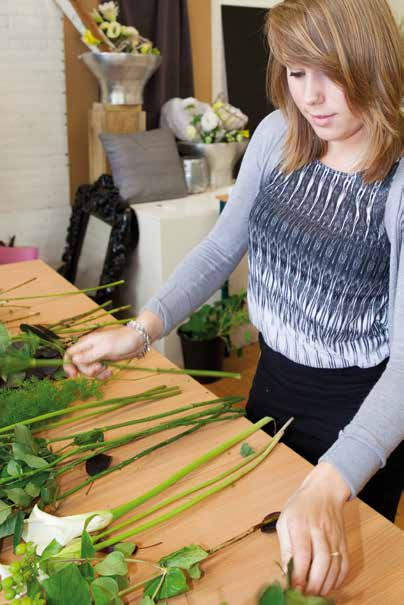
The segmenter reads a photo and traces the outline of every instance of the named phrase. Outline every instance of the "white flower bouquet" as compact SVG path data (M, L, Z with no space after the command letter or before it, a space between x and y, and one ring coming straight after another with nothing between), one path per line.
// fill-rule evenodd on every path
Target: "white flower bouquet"
M183 100L183 106L187 113L189 122L186 131L186 140L194 142L202 142L208 144L222 142L228 143L235 142L240 142L249 138L250 132L244 128L248 121L248 117L243 114L240 110L223 101L219 96L214 103L201 105L196 99L190 98Z
M100 33L100 37L106 36L110 44L115 52L121 52L133 54L148 55L146 54L160 55L159 49L155 47L151 41L143 37L135 27L122 25L117 20L119 13L119 8L115 1L109 1L99 5L97 9L92 9L91 16ZM83 40L87 45L95 47L99 46L103 40L97 38L90 30L86 30L83 36Z

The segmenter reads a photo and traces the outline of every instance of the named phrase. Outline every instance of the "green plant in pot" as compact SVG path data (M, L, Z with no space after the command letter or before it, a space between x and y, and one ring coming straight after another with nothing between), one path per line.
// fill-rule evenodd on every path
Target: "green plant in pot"
M231 336L235 329L249 322L246 301L246 292L242 290L239 294L234 294L212 304L206 304L190 316L187 322L181 325L177 330L181 340L185 367L199 369L222 370L225 353L235 349L238 355L242 355L242 347L234 347ZM204 383L213 382L215 378L202 377L199 381ZM250 332L246 331L244 336L246 345L250 342Z

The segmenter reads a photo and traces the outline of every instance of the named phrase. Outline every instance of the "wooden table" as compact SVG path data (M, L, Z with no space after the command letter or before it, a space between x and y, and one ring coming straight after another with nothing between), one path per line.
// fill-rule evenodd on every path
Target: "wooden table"
M216 495L162 526L138 536L139 547L159 544L137 554L156 562L161 556L181 547L194 543L207 547L212 547L240 533L259 521L266 514L280 509L308 472L310 465L281 443L265 462L235 485ZM401 605L404 601L404 535L399 529L356 499L346 506L346 522L352 570L342 590L336 595L337 605ZM169 601L175 605L219 605L225 601L229 605L256 605L260 589L275 579L282 579L276 563L281 558L276 535L255 533L239 544L226 549L202 565L205 577L195 582L192 592ZM242 418L236 421L225 422L208 427L165 448L120 471L95 482L89 493L80 492L63 503L59 510L60 516L115 506L144 491L228 437L237 434L250 423ZM104 387L105 397L130 394L163 384L181 386L182 394L166 401L138 405L108 415L108 421L118 422L192 402L203 401L212 397L210 392L191 378L184 376L158 376L145 374L145 380L136 381L113 381ZM36 275L38 280L19 289L19 295L72 290L72 286L40 260L0 267L0 283L2 290ZM93 307L94 303L83 295L58 299L43 299L32 301L30 308L42 314L34 321L51 322ZM167 495L208 478L240 461L239 445L180 482L179 486L169 490ZM156 437L114 451L113 455L116 462L160 439ZM148 366L171 367L167 360L154 351L142 362ZM86 475L82 469L65 475L62 487L69 488ZM152 574L139 566L131 571L133 583ZM265 433L260 432L247 441L253 446L262 445L269 439ZM0 308L0 322L10 318L10 313ZM127 603L139 603L141 593L134 593ZM98 423L87 421L80 424L81 429ZM107 416L102 416L102 424L106 423Z

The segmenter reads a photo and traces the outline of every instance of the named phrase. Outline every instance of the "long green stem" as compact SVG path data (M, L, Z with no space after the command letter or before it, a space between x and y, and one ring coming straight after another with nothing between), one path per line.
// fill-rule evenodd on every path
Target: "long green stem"
M59 330L57 333L62 335L69 334L93 331L105 327L113 326L121 324L129 322L128 321L136 319L135 315L134 317L130 317L118 320L116 319L112 321L83 326L80 328L75 327L70 329Z
M40 312L36 312L28 315L18 317L2 322L3 323L6 325L20 321L32 318L32 317L39 316L40 314Z
M112 526L108 526L108 528L96 536L97 541L102 538L115 532L144 518L165 507L194 493L212 485L227 477L248 464L263 452L266 448L263 449L251 455L247 458L243 458L242 461L235 466L213 478L190 488L178 494L176 494L162 501L142 512L125 520L118 524Z
M27 280L9 288L6 290L2 290L0 291L0 295L3 296L4 294L19 288L30 283L31 283L37 279L37 277L32 277Z
M131 305L125 305L111 309L108 309L107 313L110 315L117 312L131 308ZM101 311L101 313L95 314L97 313L92 314L91 321L93 321L98 318L105 317L106 311ZM74 322L74 327L85 325L89 320L88 316L83 320ZM57 328L56 331L58 333L63 333L66 329L63 325L61 328ZM100 309L95 309L98 311Z
M93 292L120 285L125 284L124 280L120 280L115 282L95 287L88 288L79 290L47 294L16 297L4 299L0 296L0 303L7 303L11 301L30 300L44 298L48 298L68 296L73 295L84 294L89 292Z
M85 414L81 414L42 426L39 427L32 432L35 434L40 433L71 424L74 424L78 421L106 414L112 411L116 411L133 404L133 400L126 401L125 402L103 407L99 410ZM145 404L170 398L181 394L179 387L171 387L173 388L168 388L160 394L154 395L138 401L140 401ZM63 436L56 440L65 441L68 437Z
M93 476L67 491L57 497L57 500L62 500L72 495L93 482L111 473L122 469L140 459L156 451L161 448L169 445L197 431L197 430L214 420L205 420L197 423L189 429L156 444L142 451L130 458ZM66 472L64 468L62 472Z
M202 493L166 513L146 522L135 528L119 534L109 539L96 544L94 549L98 551L134 536L144 531L162 523L185 511L214 494L233 484L255 468L266 458L273 449L283 434L283 430L276 440L273 438L267 448L260 455L255 458L247 468L243 468L221 482L214 485Z
M89 317L99 312L100 309L104 309L111 304L112 304L112 300L108 300L102 304L97 306L92 309L73 316L68 317L63 319L56 323L51 324L47 324L48 329L54 329L58 326L63 326L71 324L76 322L76 321L84 317L88 318L84 321L87 321ZM107 312L110 313L109 309Z
M97 401L73 406L64 409L46 413L32 418L23 420L18 423L11 424L0 428L0 434L9 432L15 428L17 424L31 425L52 418L67 414L71 414L77 411L116 404L132 401L140 400L156 394L160 391L164 392L168 388L164 385L143 392L137 395L110 399L101 401Z
M181 469L159 484L142 495L127 503L116 508L111 511L115 520L118 519L136 507L157 495L178 481L209 461L215 458L241 441L253 434L271 421L271 417L265 417L237 435L227 440L223 443L209 451Z
M224 397L192 404L150 416L144 417L137 419L101 427L97 427L97 431L107 432L111 430L142 423L149 422L174 415L200 407L216 404L223 403L225 402L235 404L244 400L240 397ZM72 440L88 432L89 431L83 431L81 432L47 439L47 443L52 443L62 441Z

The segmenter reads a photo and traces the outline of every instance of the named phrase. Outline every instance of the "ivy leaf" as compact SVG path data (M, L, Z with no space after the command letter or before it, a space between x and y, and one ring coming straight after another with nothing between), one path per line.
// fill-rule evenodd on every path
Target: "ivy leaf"
M195 580L200 579L200 578L202 574L199 564L196 563L189 568L188 572L190 577Z
M123 542L115 545L114 548L115 551L122 552L126 558L130 557L137 549L137 545L135 543L127 542Z
M22 511L18 511L16 515L16 519L15 524L13 538L13 551L15 554L15 550L18 544L20 543L23 530L24 519L25 515Z
M30 453L30 449L25 445L21 443L14 442L12 446L13 453L15 460L20 460L26 463L30 468L37 469L43 468L49 466L46 460Z
M246 442L244 443L243 443L240 449L240 453L242 457L246 458L251 455L255 453L255 450Z
M9 518L12 513L12 507L4 502L3 500L0 500L0 526Z
M28 448L29 453L36 453L37 449L34 439L30 430L26 425L21 424L17 424L14 429L15 441L16 442L25 446Z
M28 507L31 502L31 497L27 494L26 494L24 490L20 488L10 488L4 491L8 499L10 500L19 507L24 508Z
M122 605L122 602L118 595L119 590L117 582L113 578L104 577L98 578L92 582L92 591L95 605Z
M17 513L15 513L7 518L1 525L0 523L0 539L6 537L13 535L14 533L17 517Z
M14 478L18 478L23 472L23 470L21 466L13 459L8 462L6 469L8 474L8 475Z
M267 588L262 594L259 600L259 605L286 605L284 594L282 588L279 583L274 583Z
M84 530L82 533L81 542L81 558L92 558L95 554L95 549L93 545L92 540L88 532ZM108 574L106 575L110 575L112 574Z
M155 605L155 601L149 596L147 595L148 596L144 596L140 602L140 604L138 605Z
M32 482L29 482L24 488L26 493L33 498L35 498L39 496L40 492L40 487Z
M191 567L208 557L208 553L198 545L190 545L172 553L160 559L159 564L163 567L171 568L172 567L183 569L189 571Z
M80 573L76 565L70 564L65 567L44 581L43 585L46 595L46 601L47 605L91 605L91 600L89 586Z
M155 597L158 600L169 598L188 592L189 589L186 577L181 568L169 567L163 581L160 589ZM144 596L148 596L152 597L160 584L161 580L161 576L150 581L145 587L144 592Z
M113 551L102 561L95 566L95 570L102 576L126 575L128 571L127 565L124 559L124 553L117 551Z
M41 557L40 558L40 562L43 562L52 557L56 556L63 548L63 546L55 539L53 539L46 547L42 553Z
M94 579L95 578L95 574L93 566L87 561L87 562L83 563L79 566L79 570L83 578L87 581L91 583Z
M314 596L306 596L300 592L294 590L288 589L285 593L285 605L333 605L334 601L328 599L324 597Z

